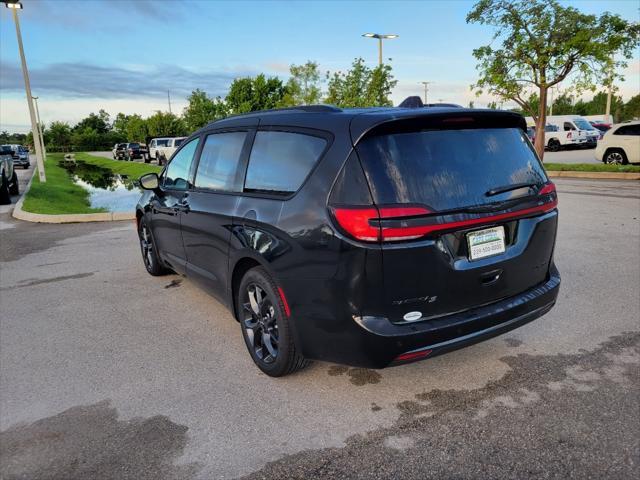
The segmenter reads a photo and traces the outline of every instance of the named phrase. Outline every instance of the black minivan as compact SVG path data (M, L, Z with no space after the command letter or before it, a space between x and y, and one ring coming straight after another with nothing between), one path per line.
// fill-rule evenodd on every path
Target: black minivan
M452 108L395 108L341 109L329 106L307 106L235 116L209 124L184 141L160 176L148 173L139 180L145 191L137 207L137 224L145 267L152 276L174 271L192 278L228 306L238 321L249 351L256 365L269 376L282 376L303 367L309 358L369 368L381 368L431 357L509 331L549 312L556 300L561 279L553 261L558 218L556 193L526 135L524 117L504 111Z

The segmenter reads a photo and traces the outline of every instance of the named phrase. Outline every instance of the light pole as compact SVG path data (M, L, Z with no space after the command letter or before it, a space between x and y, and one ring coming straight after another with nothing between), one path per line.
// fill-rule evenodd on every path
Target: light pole
M611 117L611 106L613 87L613 66L614 58L612 54L611 59L610 74L606 104L605 119L606 122L613 123L613 119Z
M427 81L423 81L420 83L424 85L424 103L425 105L428 104L428 85L434 82Z
M393 34L384 34L366 33L361 36L368 38L378 39L379 45L378 53L379 61L379 66L383 66L382 45L384 39L394 39L399 37L399 35Z
M23 7L19 0L2 0L6 7L12 10L13 17L15 24L18 44L21 61L26 93L35 148L38 168L39 179L42 183L46 182L44 166L44 160L39 129L36 120L36 116L33 103L28 72L23 46L18 16L17 11Z
M32 97L35 103L36 115L37 123L41 142L41 146L42 150L44 156L46 156L46 152L44 138L42 128L42 124L40 118L39 112L38 101L39 97L34 96Z

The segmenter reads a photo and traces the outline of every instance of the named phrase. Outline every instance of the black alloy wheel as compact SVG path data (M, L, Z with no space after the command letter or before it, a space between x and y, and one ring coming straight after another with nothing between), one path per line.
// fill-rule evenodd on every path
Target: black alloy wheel
M164 275L170 272L164 267L158 257L150 230L144 218L140 218L138 230L142 256L145 267L149 274L156 276Z
M278 323L275 309L272 301L264 290L258 284L252 283L247 286L244 293L243 310L243 323L248 341L249 348L253 349L253 353L258 359L266 364L274 363L278 355L279 342Z
M240 283L236 296L236 310L245 343L254 362L263 372L272 377L280 377L294 372L305 367L308 363L297 350L291 330L290 321L277 285L266 270L261 267L256 267L247 272Z

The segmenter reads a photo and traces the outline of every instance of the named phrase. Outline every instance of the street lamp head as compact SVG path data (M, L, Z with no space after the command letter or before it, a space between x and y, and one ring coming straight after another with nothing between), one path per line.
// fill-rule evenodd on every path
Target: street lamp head
M3 4L4 3L6 8L15 9L22 9L23 7L19 0L3 0Z
M370 33L366 33L362 35L363 37L381 39L394 39L399 37L399 35L395 34L384 34Z

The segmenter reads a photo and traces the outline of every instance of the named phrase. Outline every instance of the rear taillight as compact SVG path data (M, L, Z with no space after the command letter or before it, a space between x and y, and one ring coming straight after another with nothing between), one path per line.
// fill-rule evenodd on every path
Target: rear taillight
M440 222L437 213L421 206L387 206L378 208L374 206L358 207L333 207L331 210L335 219L345 233L357 240L368 242L391 242L411 240L419 238L431 233L447 230L457 229L519 218L530 215L548 213L557 207L558 202L555 184L550 182L543 185L537 193L540 200L536 206L508 212L463 220L444 222ZM428 224L416 225L421 222L417 217L434 214Z
M333 214L339 225L350 235L356 239L369 242L384 241L397 241L415 239L421 237L429 231L429 226L411 226L402 224L402 218L424 215L431 212L424 207L404 206L396 207L361 207L332 208ZM391 219L400 220L400 226L394 227L381 227L378 222L382 219Z
M543 205L548 211L553 209L557 207L558 203L557 193L555 184L553 182L549 182L542 187L538 192L538 197L547 197L546 200L547 200Z

